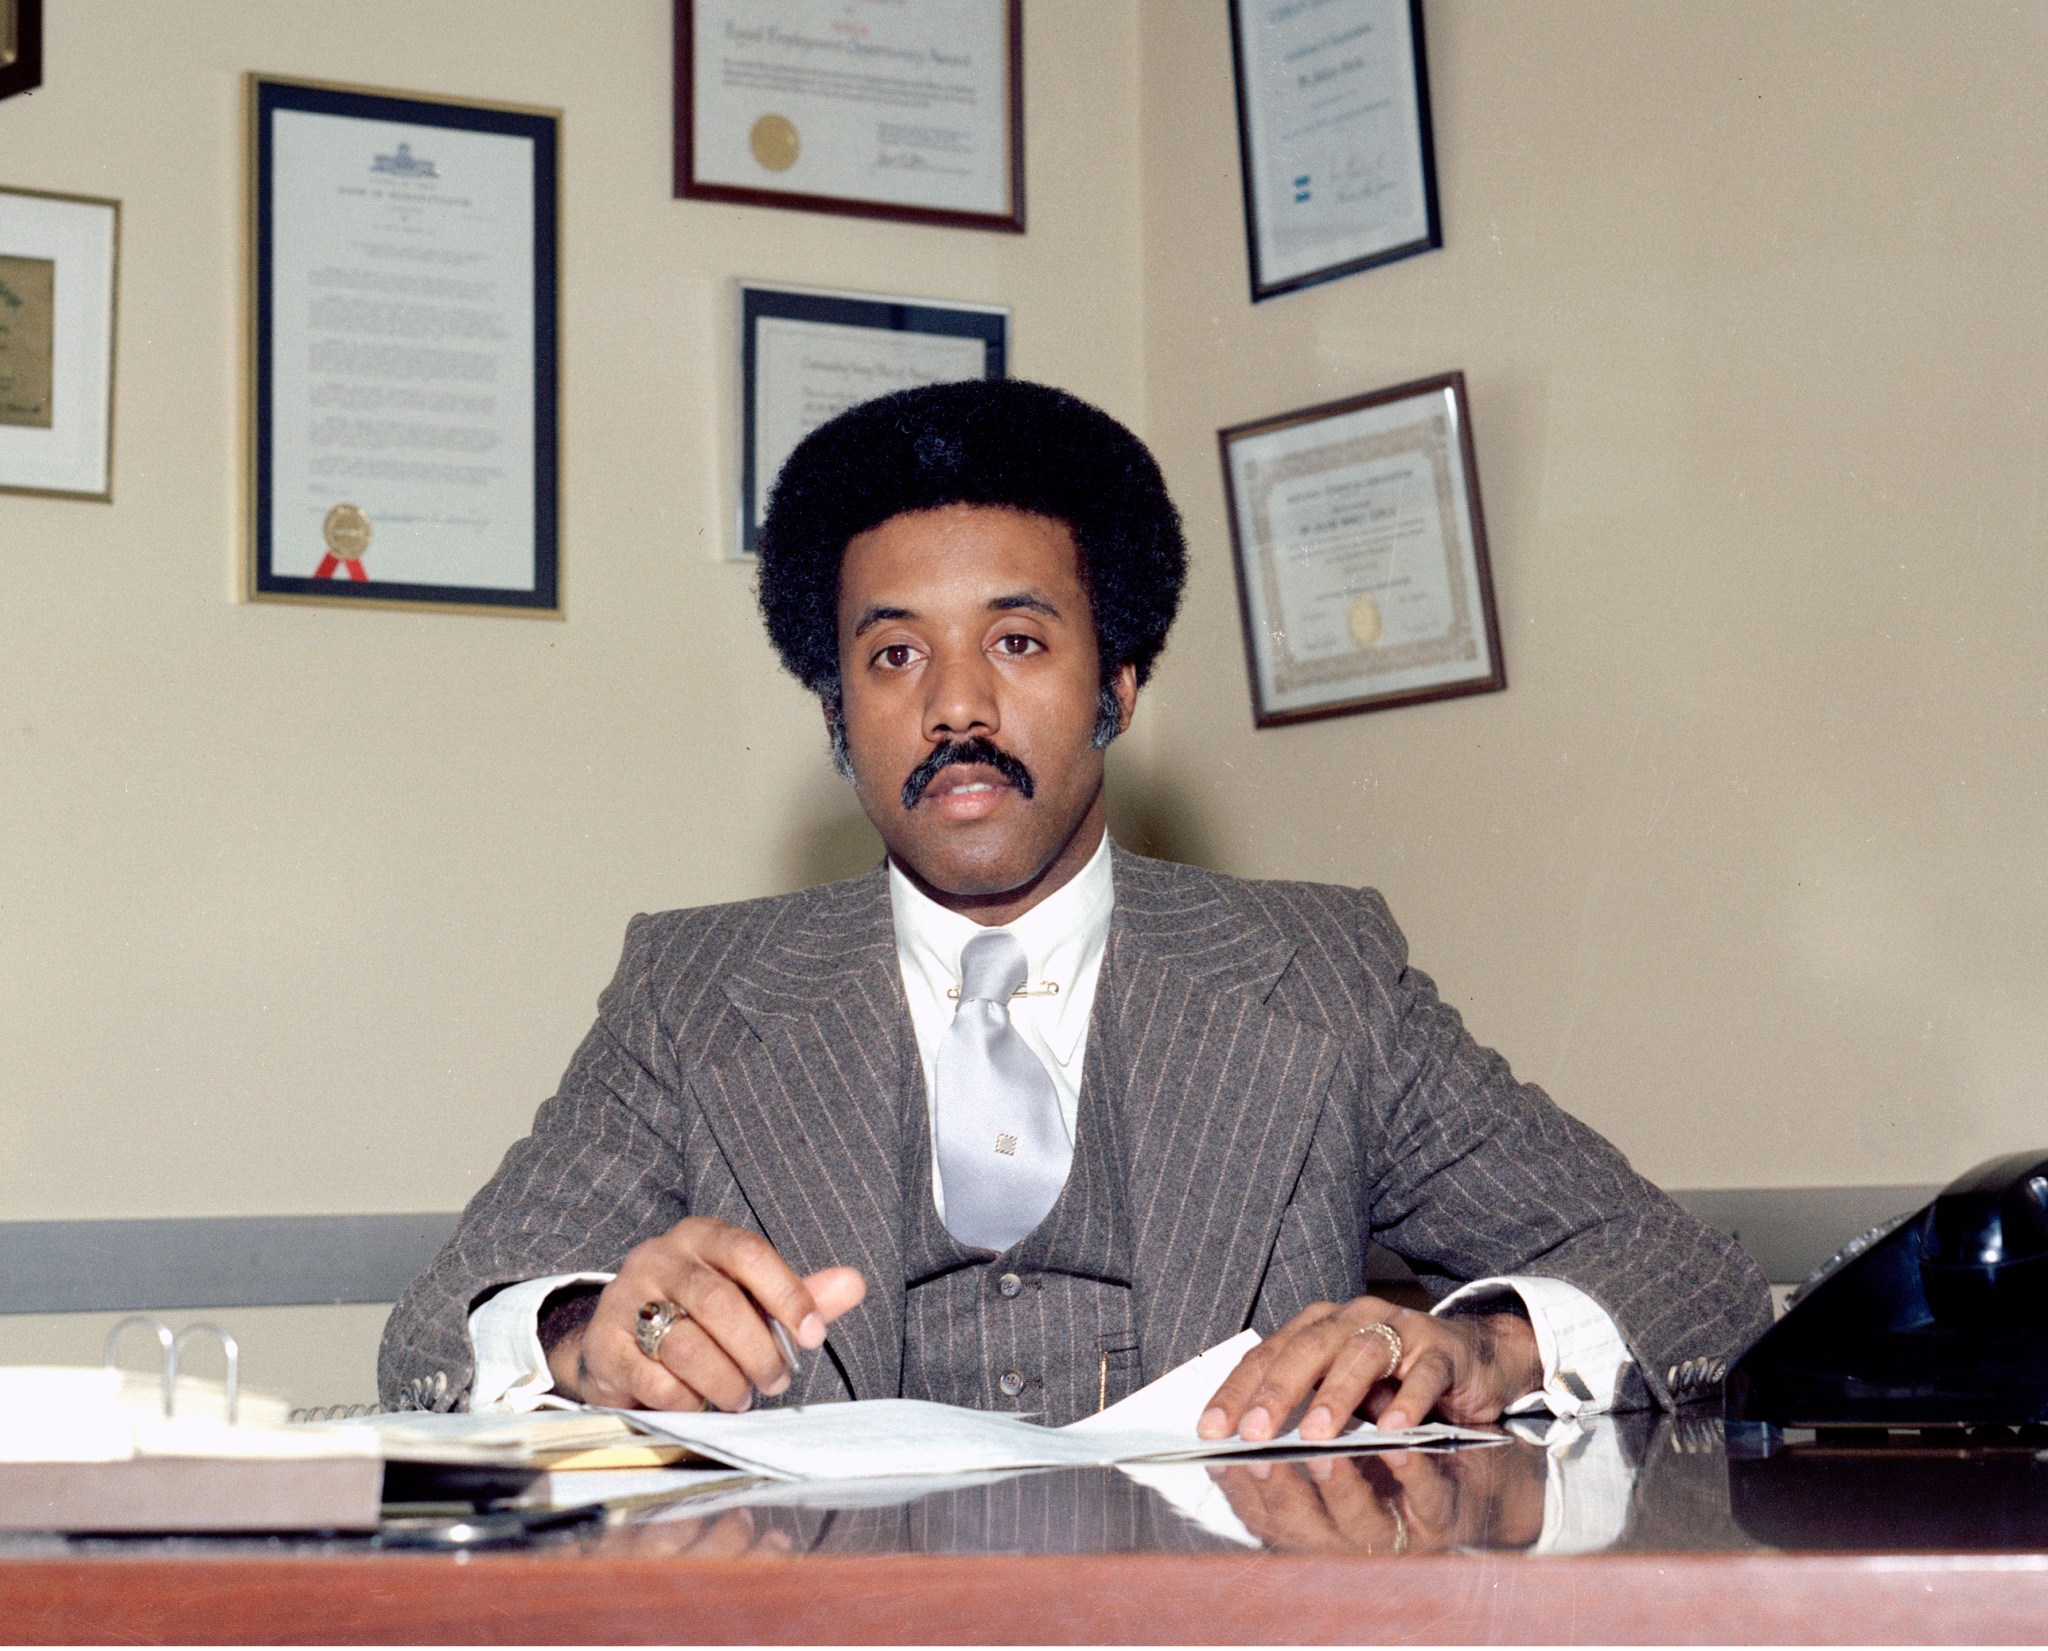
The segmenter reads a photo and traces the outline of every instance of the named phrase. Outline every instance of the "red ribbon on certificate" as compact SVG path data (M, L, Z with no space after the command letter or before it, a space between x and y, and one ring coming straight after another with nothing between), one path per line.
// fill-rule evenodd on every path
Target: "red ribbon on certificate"
M330 552L324 556L313 576L316 580L336 577L337 569L345 569L347 579L359 582L369 582L361 558L340 558Z

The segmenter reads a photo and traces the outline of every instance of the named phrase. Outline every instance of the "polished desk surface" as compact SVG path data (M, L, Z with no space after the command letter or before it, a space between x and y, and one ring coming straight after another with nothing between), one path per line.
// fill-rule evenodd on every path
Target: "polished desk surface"
M695 1510L686 1502L509 1550L451 1555L382 1551L362 1540L13 1538L0 1543L0 1638L23 1641L1316 1642L2040 1642L2048 1633L2048 1452L2018 1442L1999 1452L1897 1449L1881 1457L1728 1449L1717 1421L1621 1416L1572 1436L1445 1451L1187 1467L1149 1483L1114 1469L1058 1470L943 1486L780 1490L781 1500Z

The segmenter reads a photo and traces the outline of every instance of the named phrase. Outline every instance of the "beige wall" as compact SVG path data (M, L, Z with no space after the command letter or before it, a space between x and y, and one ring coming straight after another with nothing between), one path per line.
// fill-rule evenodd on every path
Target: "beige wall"
M1137 141L1135 13L1076 0L1033 5L1028 237L946 231L671 199L669 5L657 0L576 8L539 0L336 0L332 3L84 0L50 8L47 89L0 107L0 180L124 200L116 501L112 506L0 497L0 1084L9 1116L0 1205L6 1217L446 1209L472 1191L559 1076L635 911L789 889L869 853L846 829L852 795L830 775L815 709L777 670L753 614L749 568L726 560L733 279L738 275L1011 304L1018 372L1069 384L1133 420L1141 416L1137 178ZM564 623L231 603L238 523L242 72L249 68L563 108Z
M634 912L784 890L870 862L879 850L826 765L815 710L776 669L753 616L748 569L724 560L732 435L730 282L737 276L1010 304L1016 372L1066 384L1134 422L1142 418L1136 10L1084 0L1031 0L1027 237L951 231L672 200L670 26L667 0L490 0L78 0L48 8L46 87L0 105L0 184L113 196L124 202L115 502L0 501L0 1219L454 1208L473 1191L560 1076ZM244 70L559 106L563 117L563 533L567 623L236 604ZM0 1319L0 1358L48 1335L78 1343L83 1328ZM335 1314L336 1334L367 1350L358 1314ZM354 1398L309 1375L298 1397Z
M1426 12L1446 249L1254 308L1246 300L1224 6L1144 8L1147 426L1187 515L1199 569L1155 696L1161 772L1192 854L1232 872L1374 882L1387 891L1417 954L1482 1035L1666 1183L1699 1186L1942 1180L1988 1154L2047 1144L2039 1092L2048 1057L2048 705L2040 645L2048 614L2043 532L2048 16L2039 5L1581 0L1569 5L1431 4ZM1218 427L1456 367L1466 371L1510 682L1508 693L1274 731L1252 732L1213 433Z
M1094 397L1155 440L1188 518L1197 567L1187 614L1121 769L1123 834L1237 872L1377 882L1475 1028L1658 1176L1679 1185L1928 1180L2040 1137L2033 1083L2047 1061L2041 525L2046 19L2037 5L1870 3L1429 5L1446 250L1254 309L1247 301L1222 0L1028 0L1030 235L1019 239L672 201L668 190L669 6L657 0L573 8L540 0L77 0L49 8L49 85L0 107L0 182L124 200L116 503L0 502L0 1218L446 1209L472 1191L560 1073L633 911L784 889L859 865L874 847L824 766L812 713L758 640L744 569L722 561L731 441L728 283L736 275L1012 304L1016 370ZM241 72L250 68L564 108L564 624L237 605ZM1468 374L1511 684L1507 694L1258 734L1251 731L1213 439L1218 426L1452 367ZM375 1311L227 1315L265 1348L251 1367L303 1400L365 1397ZM100 1321L0 1320L0 1357L88 1355Z

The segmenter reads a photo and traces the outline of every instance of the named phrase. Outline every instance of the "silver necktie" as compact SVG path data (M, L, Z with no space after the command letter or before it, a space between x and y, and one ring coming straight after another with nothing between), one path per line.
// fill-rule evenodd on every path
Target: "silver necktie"
M1001 1252L1029 1234L1053 1207L1067 1178L1072 1154L1052 1079L1010 1021L1008 1001L1027 976L1027 959L1019 942L1009 933L993 930L970 939L962 950L960 997L955 1017L940 1043L935 1064L935 1132L946 1227L962 1244Z

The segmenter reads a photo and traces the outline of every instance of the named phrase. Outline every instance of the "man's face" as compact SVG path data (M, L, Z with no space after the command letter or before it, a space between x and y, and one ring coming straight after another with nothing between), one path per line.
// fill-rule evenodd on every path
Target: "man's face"
M1094 853L1103 829L1103 754L1093 746L1101 686L1097 641L1072 533L1057 520L1001 508L960 505L898 515L849 542L842 561L838 615L844 732L858 796L893 857L939 900L986 923L1007 922L1064 883ZM1127 665L1111 681L1126 720L1135 694L1135 674Z

